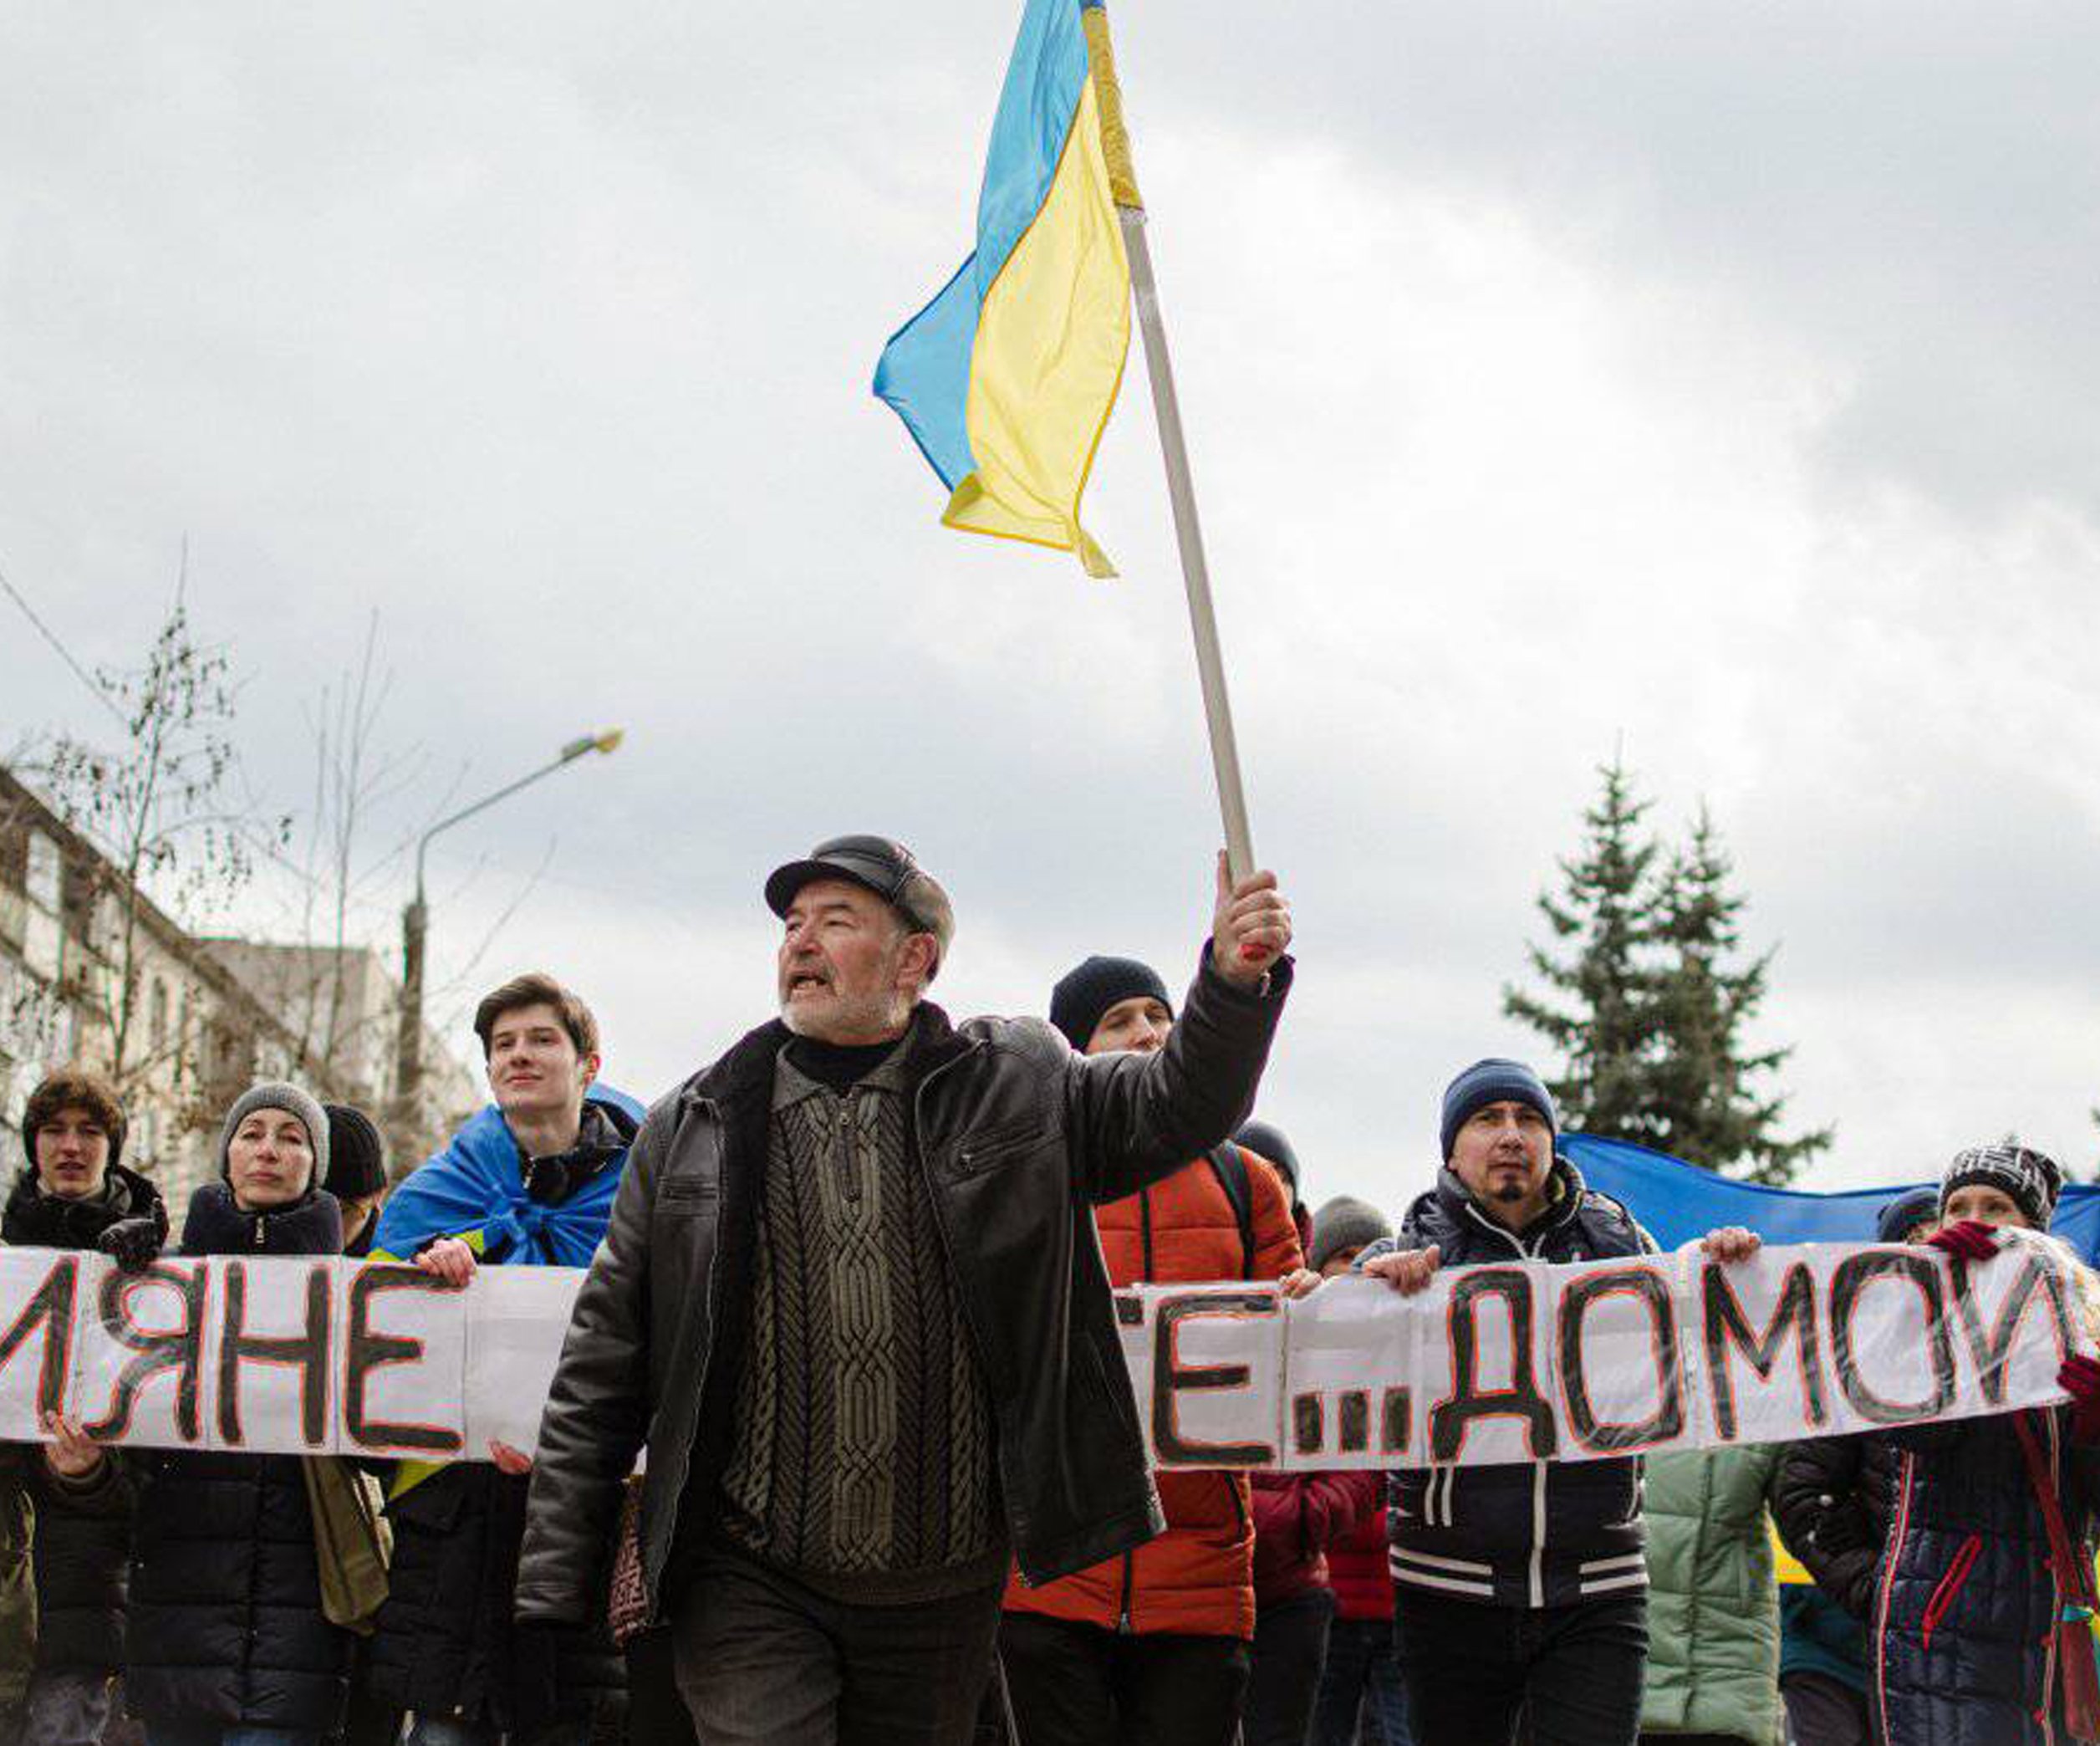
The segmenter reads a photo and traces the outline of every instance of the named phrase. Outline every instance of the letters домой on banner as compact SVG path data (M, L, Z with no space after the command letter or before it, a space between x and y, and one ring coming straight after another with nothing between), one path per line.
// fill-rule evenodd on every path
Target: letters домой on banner
M1124 1339L1159 1467L1389 1468L1600 1457L1860 1431L2062 1401L2056 1373L2068 1351L2090 1349L2055 1251L2014 1238L1999 1258L1979 1268L1920 1248L1812 1244L1771 1249L1735 1266L1708 1263L1696 1250L1599 1264L1488 1265L1441 1273L1414 1299L1369 1280L1339 1279L1269 1318L1248 1314L1248 1287L1142 1287L1119 1294ZM1266 1443L1274 1457L1250 1460L1243 1452Z
M2060 1401L2056 1373L2066 1352L2087 1347L2055 1250L2014 1238L1997 1259L1977 1267L1921 1248L1814 1245L1771 1249L1733 1267L1707 1263L1697 1252L1569 1266L1516 1262L1444 1272L1414 1299L1370 1281L1340 1279L1296 1303L1247 1283L1136 1288L1117 1294L1117 1315L1141 1426L1160 1468L1381 1468L1602 1456L1848 1432ZM177 1447L479 1459L492 1439L532 1447L582 1272L554 1269L481 1273L462 1290L410 1267L336 1259L173 1258L131 1276L93 1253L0 1249L0 1440L36 1441L41 1410L59 1406L109 1441Z

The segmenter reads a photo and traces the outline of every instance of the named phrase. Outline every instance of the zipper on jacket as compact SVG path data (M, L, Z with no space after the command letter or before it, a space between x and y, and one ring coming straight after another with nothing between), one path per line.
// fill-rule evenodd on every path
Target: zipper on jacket
M1497 1237L1509 1244L1520 1258L1526 1253L1521 1243L1516 1235L1491 1219L1469 1202L1465 1209L1466 1213L1483 1231Z
M996 1375L986 1357L986 1344L975 1320L971 1301L956 1259L954 1245L942 1214L941 1202L925 1152L924 1104L929 1086L951 1069L974 1057L983 1045L973 1040L965 1053L933 1068L922 1077L911 1094L912 1132L909 1151L919 1172L942 1255L956 1292L961 1322L986 1386L987 1401L991 1408L995 1436L994 1462L1003 1492L1006 1477L1002 1457L1006 1453L995 1391ZM1034 1586L1023 1572L1023 1586Z
M858 1207L863 1197L854 1143L858 1123L857 1095L859 1088L856 1085L842 1094L836 1094L836 1123L833 1165L843 1198L849 1205Z
M1934 1632L1954 1605L1982 1551L1982 1535L1973 1532L1963 1542L1931 1595L1924 1615L1920 1643L1921 1649L1929 1649Z
M717 1359L721 1330L717 1289L725 1223L721 1207L727 1195L725 1165L727 1136L719 1104L711 1099L695 1099L691 1112L715 1124L718 1153L718 1193L716 1237L702 1289L710 1346L709 1357L696 1378L691 1417L686 1427L675 1481L665 1491L670 1501L669 1520L661 1542L665 1557L651 1572L646 1545L643 1549L643 1575L652 1624L662 1613L657 1590L676 1532L678 1508L691 1474L693 1451L701 1433L700 1422L709 1373Z
M1529 1573L1530 1605L1536 1609L1545 1606L1542 1566L1547 1525L1547 1495L1548 1463L1539 1461L1534 1463L1532 1541Z
M1139 1283L1150 1283L1154 1269L1154 1243L1149 1187L1139 1190L1141 1263L1139 1276ZM1122 1590L1117 1630L1119 1635L1131 1635L1135 1631L1131 1612L1134 1587L1134 1553L1127 1551L1123 1555Z

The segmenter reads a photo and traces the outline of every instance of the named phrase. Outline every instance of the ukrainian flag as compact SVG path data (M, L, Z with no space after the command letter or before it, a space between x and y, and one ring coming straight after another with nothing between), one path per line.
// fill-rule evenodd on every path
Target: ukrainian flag
M896 411L951 494L942 520L947 526L1076 551L1091 575L1116 574L1079 522L1079 500L1119 385L1129 337L1129 274L1116 207L1139 206L1100 0L1029 0L1001 96L979 198L976 250L940 293L888 342L876 370L874 391Z

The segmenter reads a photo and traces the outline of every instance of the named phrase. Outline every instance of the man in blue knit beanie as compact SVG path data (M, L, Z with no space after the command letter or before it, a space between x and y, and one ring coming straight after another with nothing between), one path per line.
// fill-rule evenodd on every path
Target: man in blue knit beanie
M1420 1746L1508 1746L1527 1711L1540 1746L1632 1746L1638 1736L1648 1644L1639 1458L1408 1468L1390 1476L1390 1568L1395 1586L1396 1630ZM1406 1294L1422 1291L1440 1269L1526 1260L1562 1264L1634 1255L1654 1247L1625 1207L1586 1186L1574 1163L1558 1151L1559 1115L1552 1093L1531 1067L1502 1057L1471 1064L1445 1090L1439 1123L1443 1166L1436 1186L1409 1209L1397 1238L1369 1245L1356 1269ZM1726 1229L1705 1238L1706 1254L1724 1263L1747 1258L1760 1246L1753 1233Z

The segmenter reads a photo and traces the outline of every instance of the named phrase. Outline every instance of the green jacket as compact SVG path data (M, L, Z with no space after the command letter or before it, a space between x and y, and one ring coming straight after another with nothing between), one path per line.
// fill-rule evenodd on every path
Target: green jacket
M1784 1736L1777 1687L1780 1643L1776 1588L1765 1497L1778 1456L1774 1446L1659 1455L1647 1462L1645 1492L1649 1649L1641 1723L1642 1733L1716 1735L1761 1746L1776 1746Z

